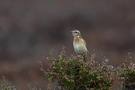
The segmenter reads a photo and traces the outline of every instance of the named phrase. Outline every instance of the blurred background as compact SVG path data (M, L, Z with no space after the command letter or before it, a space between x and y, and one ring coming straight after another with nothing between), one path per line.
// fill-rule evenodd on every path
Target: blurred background
M46 90L47 81L40 70L41 66L38 62L46 59L49 55L50 50L54 49L53 52L56 56L60 53L62 47L65 46L66 48L66 53L68 57L72 54L75 54L72 45L72 40L73 38L70 31L74 29L77 29L81 31L83 38L87 41L87 46L91 54L95 53L98 58L98 61L101 62L104 55L109 59L109 64L116 66L118 66L124 61L128 60L129 54L134 58L135 50L135 0L103 0L105 1L99 0L0 0L0 82L3 76L12 83L11 84L16 86L22 90L27 90L29 84L39 87L44 90ZM43 66L46 67L46 65Z

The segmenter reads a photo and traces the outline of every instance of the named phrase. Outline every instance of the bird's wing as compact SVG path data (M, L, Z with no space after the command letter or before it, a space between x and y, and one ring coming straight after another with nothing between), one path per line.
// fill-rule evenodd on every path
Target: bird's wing
M85 40L83 38L82 41L87 47L87 44Z

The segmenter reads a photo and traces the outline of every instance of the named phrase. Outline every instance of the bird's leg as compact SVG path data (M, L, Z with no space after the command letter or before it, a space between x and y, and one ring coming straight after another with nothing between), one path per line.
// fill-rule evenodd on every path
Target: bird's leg
M85 62L87 59L87 52L83 54L83 58Z

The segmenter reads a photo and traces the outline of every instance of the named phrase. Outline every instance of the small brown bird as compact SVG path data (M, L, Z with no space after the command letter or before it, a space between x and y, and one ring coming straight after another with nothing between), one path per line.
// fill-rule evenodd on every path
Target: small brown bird
M84 39L82 37L80 31L75 29L76 30L71 31L74 38L73 41L73 46L76 53L76 54L81 55L86 55L88 51L86 47L86 43Z

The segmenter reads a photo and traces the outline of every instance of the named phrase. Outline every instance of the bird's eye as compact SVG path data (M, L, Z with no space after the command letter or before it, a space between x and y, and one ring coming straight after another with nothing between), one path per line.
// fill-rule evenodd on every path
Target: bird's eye
M74 32L77 33L79 32Z

